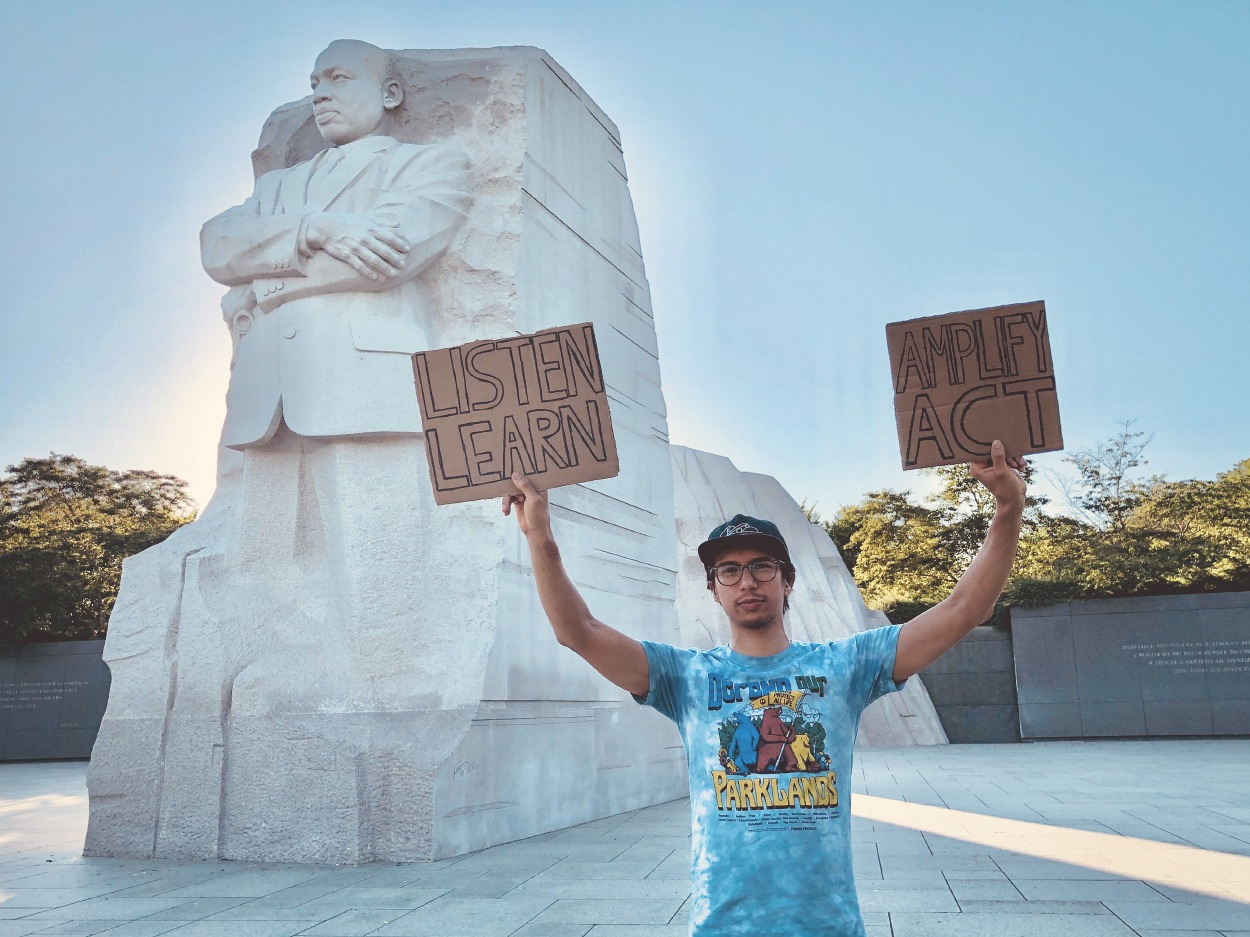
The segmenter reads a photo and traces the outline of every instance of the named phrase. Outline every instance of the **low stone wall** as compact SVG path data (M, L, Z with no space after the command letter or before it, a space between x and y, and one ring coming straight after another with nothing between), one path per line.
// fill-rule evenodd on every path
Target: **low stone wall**
M0 761L15 761L89 758L106 706L110 685L110 671L102 659L103 641L79 641L0 647Z
M1011 634L988 627L978 627L920 675L951 743L992 743L1020 741L1019 722Z
M1022 737L1026 739L1205 736L1250 736L1250 592L1079 601L1042 609L1012 609L1013 641Z

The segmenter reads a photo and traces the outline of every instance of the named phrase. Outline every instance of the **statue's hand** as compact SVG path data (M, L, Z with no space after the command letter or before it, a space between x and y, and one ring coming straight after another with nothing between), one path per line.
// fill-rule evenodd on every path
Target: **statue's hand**
M331 256L348 264L363 276L376 280L383 276L394 277L405 264L405 256L411 244L397 231L398 221L391 216L319 212L308 216L306 227L306 242L311 249L324 251Z

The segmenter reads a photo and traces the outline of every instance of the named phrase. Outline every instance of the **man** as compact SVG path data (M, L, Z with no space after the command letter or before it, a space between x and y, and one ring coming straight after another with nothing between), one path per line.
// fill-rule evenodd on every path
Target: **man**
M431 347L432 308L421 277L463 224L471 199L467 156L457 145L400 143L390 134L397 128L405 91L389 54L365 42L338 40L318 55L311 74L313 120L330 147L303 163L261 175L250 198L207 222L201 232L202 259L209 276L231 288L222 304L236 341L222 444L243 453L241 504L236 508L240 575L254 580L237 587L274 611L254 613L265 624L241 661L245 683L280 687L281 708L306 709L335 696L354 709L406 710L405 696L430 698L429 687L445 687L461 706L470 692L448 677L451 637L422 635L427 653L418 659L407 653L413 602L426 594L433 550L424 531L433 511L411 364L412 353ZM454 614L455 596L430 601L430 615Z
M282 425L304 437L339 437L369 433L420 433L420 413L412 385L411 354L430 347L425 324L429 317L418 276L447 245L464 219L470 200L467 159L462 150L449 144L402 144L389 135L405 95L385 52L364 42L337 40L316 59L311 79L314 120L330 147L302 164L262 175L251 198L205 223L201 233L202 260L208 274L231 288L224 304L237 344L229 391L223 444L239 450L266 444Z
M827 644L791 643L782 619L796 577L784 538L772 523L740 515L717 527L699 548L709 590L730 621L730 644L704 651L636 641L595 618L565 572L551 530L546 497L524 476L513 476L521 494L504 500L504 514L514 510L530 549L540 600L560 643L576 652L608 679L677 722L688 760L693 834L691 933L697 937L778 933L864 937L854 885L850 836L850 774L855 734L863 708L933 662L988 617L1009 576L1018 543L1025 492L1021 458L1007 459L1002 443L994 441L990 462L968 468L996 499L996 511L981 549L946 600L902 626L883 627ZM741 734L748 718L759 732Z

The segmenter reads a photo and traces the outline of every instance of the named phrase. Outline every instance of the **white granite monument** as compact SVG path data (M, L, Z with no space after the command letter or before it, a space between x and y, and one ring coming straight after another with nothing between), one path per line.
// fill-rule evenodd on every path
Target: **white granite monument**
M415 351L589 320L596 325L621 464L618 478L554 490L552 512L569 570L601 617L642 639L706 644L710 614L678 579L703 528L753 502L734 499L768 486L725 465L705 479L686 469L718 458L676 449L678 512L648 286L616 126L548 55L535 48L390 52L337 40L314 63L312 97L276 109L261 134L253 196L204 225L201 248L206 272L229 289L221 305L235 345L216 493L199 520L127 562L105 649L113 686L89 773L88 855L344 863L438 859L684 795L684 764L676 732L662 716L635 704L553 640L535 594L524 545L493 501L435 507L427 478L409 356ZM870 622L831 543L809 534L812 608L796 603L798 637L839 637ZM923 689L874 724L873 741L942 741Z

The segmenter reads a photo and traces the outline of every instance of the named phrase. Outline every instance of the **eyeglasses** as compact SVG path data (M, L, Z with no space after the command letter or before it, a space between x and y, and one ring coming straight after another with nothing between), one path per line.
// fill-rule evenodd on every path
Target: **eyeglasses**
M720 584L728 586L736 584L741 580L744 570L749 570L752 577L756 582L766 582L774 580L783 564L777 560L769 559L760 559L745 565L736 563L727 563L714 566L709 571L709 579L712 574Z

